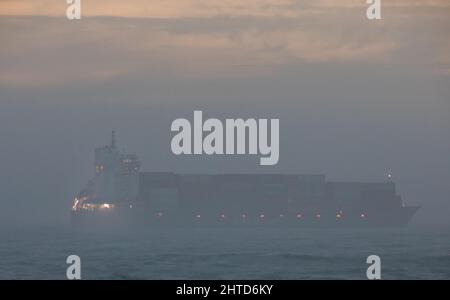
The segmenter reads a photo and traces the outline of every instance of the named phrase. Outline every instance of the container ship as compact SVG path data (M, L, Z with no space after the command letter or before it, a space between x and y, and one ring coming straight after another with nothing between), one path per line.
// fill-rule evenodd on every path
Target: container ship
M420 207L405 205L391 178L384 182L335 182L326 180L325 175L291 174L178 174L170 172L140 172L140 163L136 155L123 153L117 149L114 131L110 144L95 149L95 175L74 199L71 211L71 224L78 228L111 226L120 227L196 226L201 227L224 226L290 226L298 228L381 227L398 227L407 225Z

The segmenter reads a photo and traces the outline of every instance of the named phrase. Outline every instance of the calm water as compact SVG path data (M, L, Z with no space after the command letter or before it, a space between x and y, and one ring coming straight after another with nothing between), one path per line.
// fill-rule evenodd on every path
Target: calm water
M382 261L382 278L389 279L450 279L450 230L405 228L390 230L359 230L231 229L154 230L142 233L83 233L70 230L37 229L33 230L7 231L0 233L0 279L65 279L66 266L65 262L67 255L74 254L81 256L82 279L325 279L329 278L364 279L367 266L365 260L368 255L378 254Z

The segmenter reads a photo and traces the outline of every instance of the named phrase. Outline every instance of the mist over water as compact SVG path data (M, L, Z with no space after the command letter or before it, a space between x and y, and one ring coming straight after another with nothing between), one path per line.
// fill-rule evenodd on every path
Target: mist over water
M382 279L447 279L450 275L450 231L431 228L377 229L366 230L350 229L333 230L329 229L266 229L258 228L236 229L227 228L198 229L153 229L137 232L83 232L67 229L21 230L13 234L3 231L0 235L3 245L0 249L0 279L65 279L66 266L65 261L68 255L75 254L81 257L82 279L355 279L366 279L366 258L373 253L381 257Z
M209 81L181 80L154 86L133 81L117 82L94 88L88 86L81 89L69 87L24 90L4 89L0 91L1 104L0 117L0 156L3 166L0 171L1 200L2 206L0 223L6 226L27 224L56 225L66 224L72 199L93 175L93 149L108 143L111 130L116 129L119 148L138 155L144 171L168 171L188 173L266 173L325 174L330 181L385 181L390 172L398 190L406 204L423 206L413 220L419 224L449 224L450 166L450 140L446 138L450 129L450 109L444 85L419 75L414 76L404 71L380 71L360 76L357 71L346 70L346 78L341 78L342 70L315 68L305 71L287 71L275 79L254 78L242 81ZM278 164L269 168L259 166L255 156L174 156L170 148L171 134L170 123L179 117L192 119L194 109L202 109L207 118L280 118L280 159ZM373 80L379 87L372 90L367 85ZM427 94L435 88L444 94L432 93L433 99ZM320 77L324 77L324 86L316 87ZM123 92L125 88L130 89L130 94ZM395 85L389 84L393 80L397 80Z
M450 172L448 157L450 146L448 139L443 138L448 131L447 102L437 96L433 106L404 106L401 102L412 95L395 98L397 94L384 89L365 104L359 104L359 99L367 99L367 94L352 92L349 97L329 83L319 90L310 88L306 74L294 83L290 74L278 82L216 83L217 92L207 84L199 82L184 83L171 91L170 95L179 101L176 105L147 103L164 88L142 89L133 102L110 85L99 95L88 89L81 91L68 88L40 91L1 90L1 158L4 167L0 169L2 242L0 246L0 279L46 278L65 279L66 259L69 254L78 254L82 260L82 279L260 279L365 278L367 255L378 254L382 260L382 278L448 278L450 269L449 192ZM417 204L422 206L408 228L377 230L340 230L272 229L161 230L146 228L148 232L88 233L73 231L69 226L69 215L73 198L93 175L93 148L108 143L111 129L116 129L119 149L138 154L144 171L170 171L190 173L259 173L270 172L326 174L328 180L353 181L384 181L388 172L392 173L399 193L407 204ZM198 157L174 157L170 150L170 122L179 117L192 118L193 107L202 109L208 117L226 118L231 117L280 117L280 163L269 170L258 167L256 159L248 157L218 158ZM283 98L274 90L283 87ZM255 100L261 101L258 106L251 106ZM406 86L420 85L420 80Z

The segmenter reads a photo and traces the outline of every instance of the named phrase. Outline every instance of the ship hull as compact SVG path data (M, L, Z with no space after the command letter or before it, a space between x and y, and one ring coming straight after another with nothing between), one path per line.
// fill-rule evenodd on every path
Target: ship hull
M163 214L154 211L143 209L138 206L131 209L122 208L114 209L107 211L73 211L71 214L71 223L74 228L87 229L116 228L138 228L142 229L149 228L165 228L169 227L196 228L235 227L233 228L260 227L289 227L301 229L306 228L391 228L407 226L410 221L419 208L415 206L403 207L397 210L388 213L368 214L363 216L359 215L347 215L343 214L338 217L334 214L308 215L300 215L291 213L275 214L266 214L263 216L257 213L253 214L239 215L225 215L219 214L207 216L198 214L194 215L187 213L180 212L169 214Z

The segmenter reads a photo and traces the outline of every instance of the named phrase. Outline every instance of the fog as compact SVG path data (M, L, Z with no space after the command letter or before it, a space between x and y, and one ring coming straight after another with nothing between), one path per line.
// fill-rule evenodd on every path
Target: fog
M327 68L290 68L275 78L259 78L232 80L174 80L149 84L132 78L94 86L62 87L47 89L1 89L1 156L2 224L67 224L70 201L93 174L93 149L97 146L109 143L110 130L116 129L119 147L137 154L143 163L142 170L211 173L244 172L326 173L328 179L343 181L385 181L388 173L393 174L399 192L407 204L418 204L423 206L413 223L446 222L450 211L449 199L450 163L448 157L450 150L450 114L447 87L432 79L398 70L376 70L369 73L339 66ZM231 157L211 156L174 156L170 149L171 132L170 125L175 118L183 117L192 120L194 109L203 109L205 117L232 118L247 118L276 117L280 119L280 160L277 166L261 167L254 156Z
M450 204L450 89L446 46L448 22L438 18L432 25L413 23L410 19L385 21L391 28L362 29L342 34L361 18L353 18L339 28L326 26L340 24L344 15L321 24L308 15L300 22L253 19L210 19L154 20L111 18L89 18L74 26L60 18L48 17L11 17L1 16L0 81L0 206L0 223L2 227L33 226L67 226L72 198L94 173L93 149L108 142L111 130L116 130L119 148L138 154L144 171L171 171L187 173L302 173L325 174L330 181L384 181L391 173L406 204L422 205L421 211L413 218L413 224L449 224ZM193 119L193 110L202 110L205 118L280 118L280 162L274 166L260 166L256 156L174 156L170 149L170 123L177 118ZM278 35L259 40L268 33L287 30L289 34L279 36L292 42L298 29L300 46L281 42ZM345 56L345 47L333 50L335 37L354 46ZM419 42L405 23L428 35Z

